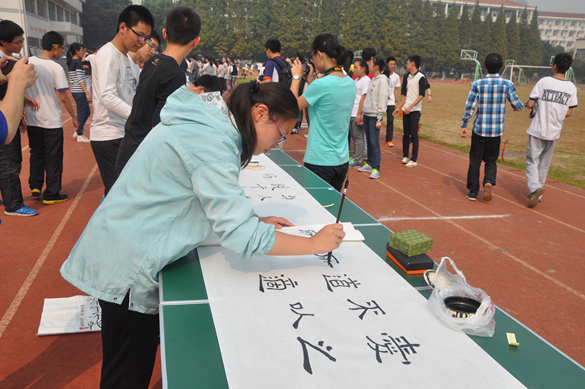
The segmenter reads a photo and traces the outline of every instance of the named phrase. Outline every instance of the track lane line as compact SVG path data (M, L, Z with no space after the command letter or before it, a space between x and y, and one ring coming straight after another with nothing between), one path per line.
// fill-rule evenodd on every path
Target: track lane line
M585 230L579 228L571 225L560 220L530 208L530 212L538 215L577 231L585 234ZM425 168L439 174L444 177L447 177L459 182L466 184L466 181L457 178L437 170L425 165L418 163L418 166ZM510 200L500 195L494 193L493 196L505 201L524 210L529 210L526 206L522 205L515 201ZM389 154L398 155L396 153L383 149L385 153ZM548 188L554 188L547 185L544 185ZM558 189L564 192L569 193L561 189ZM579 195L574 195L579 197Z
M466 229L450 219L444 217L440 214L432 209L393 188L389 185L381 181L377 180L377 182L403 197L416 204L422 208L451 224L465 233L470 235L480 241L493 250L497 250L499 247L493 244L489 241L481 237ZM506 251L500 253L507 256L514 261L524 266L571 293L583 300L585 300L585 295L552 277L546 273L540 270L526 262L518 258Z
M26 294L30 288L44 263L58 239L68 221L97 170L97 164L96 164L85 181L77 195L50 239L31 271L0 321L0 339L16 313Z

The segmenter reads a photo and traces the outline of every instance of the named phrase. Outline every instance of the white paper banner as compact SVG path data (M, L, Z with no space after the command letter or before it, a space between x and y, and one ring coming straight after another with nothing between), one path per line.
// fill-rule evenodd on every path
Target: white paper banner
M333 269L327 265L325 256L279 257L257 257L244 261L234 253L221 247L198 248L206 286L230 389L243 388L386 388L390 387L413 388L522 388L520 383L463 333L449 329L426 308L426 300L363 243L344 243L334 252Z
M64 298L45 299L41 319L37 335L52 335L68 333L91 332L101 331L101 309L97 298L82 295Z

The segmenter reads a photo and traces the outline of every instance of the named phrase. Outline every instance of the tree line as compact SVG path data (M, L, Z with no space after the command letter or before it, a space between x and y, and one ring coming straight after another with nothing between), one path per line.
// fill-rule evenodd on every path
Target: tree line
M479 4L463 5L462 16L458 19L458 6L449 6L449 13L445 13L445 3L438 1L434 10L430 1L416 0L191 0L181 0L175 4L170 0L144 0L143 5L149 8L155 17L157 31L161 32L167 12L173 7L180 4L194 8L202 18L201 42L194 53L209 56L231 55L231 57L266 61L264 42L271 37L277 37L282 43L283 55L293 57L298 53L305 56L309 54L311 42L316 35L327 32L337 36L341 44L351 51L358 51L368 47L373 47L384 56L392 55L403 63L409 55L416 54L421 55L426 70L437 70L464 67L459 58L461 49L477 50L480 63L489 52L498 52L506 59L513 59L520 65L547 65L550 52L563 50L542 42L538 28L538 14L536 10L529 21L529 12L525 8L517 21L514 11L506 24L505 10L502 5L494 22L489 15L482 21ZM84 5L82 24L86 45L100 45L110 40L115 32L116 19L113 14L129 4L128 0L88 0Z

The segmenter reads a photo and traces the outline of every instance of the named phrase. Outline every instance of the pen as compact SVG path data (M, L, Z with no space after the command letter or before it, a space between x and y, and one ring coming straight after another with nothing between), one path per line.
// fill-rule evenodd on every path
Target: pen
M346 174L345 180L342 185L343 191L339 209L336 221L336 224L339 223L345 198L346 196L347 189L349 182ZM332 267L331 262L332 251L328 252L328 257L327 261L329 266Z

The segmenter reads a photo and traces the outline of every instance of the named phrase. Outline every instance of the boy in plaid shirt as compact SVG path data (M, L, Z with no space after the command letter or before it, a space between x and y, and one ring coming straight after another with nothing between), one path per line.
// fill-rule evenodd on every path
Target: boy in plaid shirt
M490 201L492 197L492 187L496 185L497 161L500 148L501 136L504 131L504 121L506 110L506 99L510 102L515 111L522 110L523 106L516 93L512 82L499 76L498 72L504 64L501 55L493 53L486 56L484 64L488 74L485 78L475 81L472 85L465 108L465 115L462 120L461 127L461 137L466 138L468 122L477 106L477 113L474 120L470 154L470 161L467 178L467 187L470 192L466 195L469 200L475 201L479 192L479 181L481 162L485 162L485 171L483 183L484 187L483 201Z

